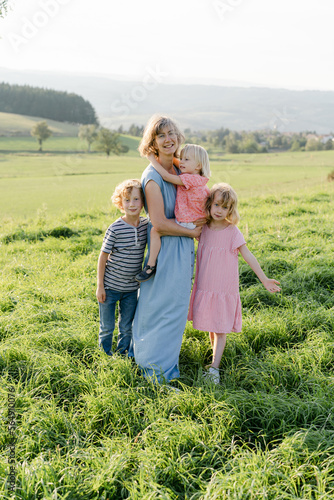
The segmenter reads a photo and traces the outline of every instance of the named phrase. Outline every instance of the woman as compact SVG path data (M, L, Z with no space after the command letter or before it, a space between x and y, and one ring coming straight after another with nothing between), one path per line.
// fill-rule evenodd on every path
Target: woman
M149 247L149 235L152 224L163 236L161 240L161 248L158 258L155 277L141 284L139 299L133 325L133 343L135 359L146 377L158 382L171 380L179 376L178 360L188 311L194 260L194 247L193 238L200 236L201 228L187 229L174 222L174 210L176 195L176 186L165 181L150 164L145 170L141 179L145 197L145 209L149 216L148 241ZM141 155L146 156L150 153L154 153L165 170L171 173L179 173L173 165L173 161L184 138L176 125L170 118L154 115L147 125L139 149Z

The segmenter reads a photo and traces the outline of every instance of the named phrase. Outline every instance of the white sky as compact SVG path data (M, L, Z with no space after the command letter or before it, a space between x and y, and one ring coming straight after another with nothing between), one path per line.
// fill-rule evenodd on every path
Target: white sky
M334 90L334 0L326 0L104 0L9 0L12 9L4 20L0 20L0 67L7 68L78 72L145 78L149 67L159 71L161 81L195 83L221 81L235 84L242 83L284 88Z

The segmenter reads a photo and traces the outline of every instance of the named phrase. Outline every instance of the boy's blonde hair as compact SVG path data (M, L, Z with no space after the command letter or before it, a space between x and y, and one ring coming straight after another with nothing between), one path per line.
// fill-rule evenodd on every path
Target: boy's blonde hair
M180 153L181 160L185 155L189 154L193 155L195 162L201 166L200 175L209 178L211 174L210 170L210 166L208 154L206 150L202 147L198 145L192 144L186 144L182 149Z
M238 200L237 195L233 188L229 184L225 183L214 184L210 191L210 194L207 199L205 205L205 209L207 216L208 222L211 222L212 218L210 214L212 205L216 194L219 193L220 197L220 204L224 207L230 206L229 211L225 219L232 224L237 225L240 219L237 207Z
M114 205L122 211L123 207L122 198L126 196L131 194L133 188L138 188L140 193L141 199L144 206L144 195L141 183L139 179L128 179L117 185L111 199Z
M177 135L178 143L178 148L183 143L184 139L183 135L174 121L169 117L156 114L151 117L145 128L142 139L138 148L139 153L142 157L146 157L148 154L153 153L158 157L159 153L155 141L156 136L167 126L173 129ZM177 151L174 156L177 156Z

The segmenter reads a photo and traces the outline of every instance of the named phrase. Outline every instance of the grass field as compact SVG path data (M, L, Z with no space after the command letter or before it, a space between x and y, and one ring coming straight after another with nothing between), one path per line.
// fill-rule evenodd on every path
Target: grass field
M134 157L114 158L78 156L75 164L62 163L68 156L3 154L0 158L1 213L0 248L1 281L0 286L0 362L1 420L0 498L30 500L126 499L207 500L328 500L334 498L334 358L333 183L325 182L334 160L333 152L275 155L231 156L212 162L213 181L228 180L240 194L241 231L269 277L281 280L282 294L268 294L247 265L240 260L240 283L243 308L243 330L241 334L230 334L221 366L221 384L215 387L205 384L201 373L211 354L208 335L187 324L180 356L180 394L147 384L130 360L102 356L97 347L98 309L95 297L96 263L105 228L119 215L108 203L114 184L127 177L139 177L147 162ZM9 454L13 449L8 421L9 395L15 399L15 433L16 491L13 497L8 490Z
M51 136L50 138L43 142L43 153L38 153L39 145L36 139L32 137L0 137L0 153L6 154L7 153L19 154L34 153L38 155L52 155L80 153L86 153L88 149L88 146L86 142L79 139L77 135L73 136ZM129 146L130 150L127 156L139 155L136 149L138 147L139 139L131 136L122 135L120 138L122 144ZM96 145L94 142L91 147L92 154L97 152Z
M59 209L66 210L90 210L107 208L115 185L126 178L140 178L142 172L147 164L146 160L140 158L135 148L139 141L135 138L124 138L132 148L131 153L121 157L112 156L108 159L105 155L95 154L66 154L46 153L42 154L16 153L0 153L0 214L10 216L24 215L29 217L42 208L53 214L58 213ZM267 154L263 155L227 155L220 159L211 158L212 175L209 186L222 181L228 182L234 186L241 198L260 195L264 193L276 195L280 193L296 191L307 187L326 185L328 173L333 169L334 159L334 151L322 151L324 152Z

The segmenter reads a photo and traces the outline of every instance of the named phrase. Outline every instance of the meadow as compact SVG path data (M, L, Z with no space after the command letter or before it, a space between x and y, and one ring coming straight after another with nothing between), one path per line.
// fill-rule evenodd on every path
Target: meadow
M32 155L14 152L0 155L1 214L0 255L1 274L0 307L1 435L0 498L30 500L126 499L207 500L321 500L334 498L334 355L333 184L326 181L334 159L333 152L268 155L234 155L213 159L211 183L228 180L240 194L241 231L267 274L281 282L282 293L269 295L246 264L240 261L240 283L243 312L243 333L229 335L221 367L221 382L217 387L206 383L201 374L211 355L208 336L187 323L180 356L180 379L173 384L181 390L180 394L146 382L130 359L104 357L97 347L98 308L95 296L96 264L105 229L119 214L108 202L115 184L126 177L139 177L146 162L134 156L107 159L99 155L84 155L68 170L55 169L55 157L64 166L66 154ZM15 495L10 492L8 452L14 448L10 425L15 430ZM15 400L15 417L9 426L9 401Z
M127 178L140 177L148 162L144 159L140 158L136 150L138 138L125 137L121 140L131 148L126 156L107 156L94 152L90 154L79 152L69 147L77 138L51 137L46 143L50 141L50 152L45 151L41 154L35 151L21 150L19 144L23 141L27 141L36 149L36 142L31 138L14 138L0 138L0 215L5 216L33 216L40 210L46 210L51 214L56 214L61 210L90 210L110 208L109 200L116 184ZM286 192L294 192L315 185L327 185L327 174L333 169L334 159L334 151L323 151L319 152L278 153L246 155L244 154L219 156L215 154L210 154L212 174L209 185L224 181L234 186L242 200L251 196L276 195ZM10 150L14 143L19 148Z

